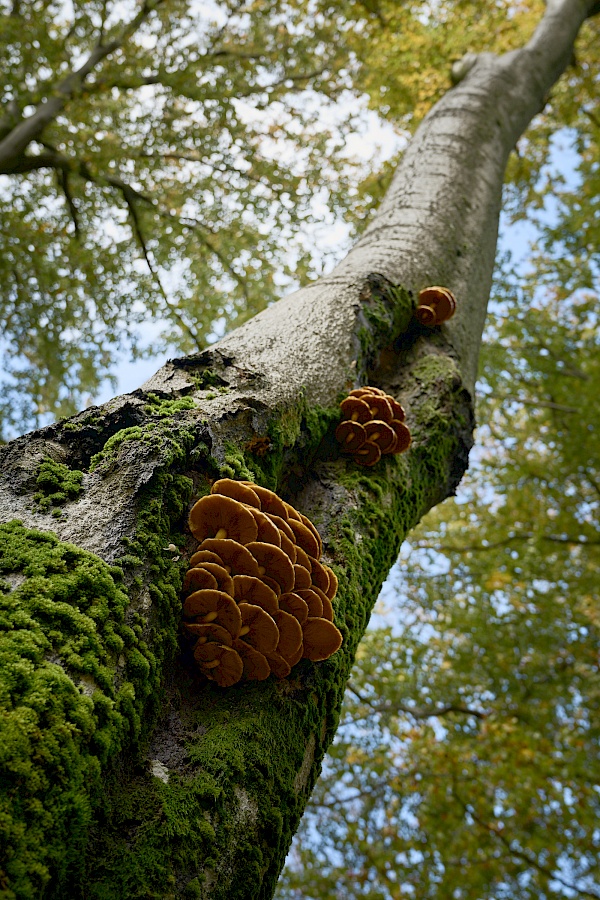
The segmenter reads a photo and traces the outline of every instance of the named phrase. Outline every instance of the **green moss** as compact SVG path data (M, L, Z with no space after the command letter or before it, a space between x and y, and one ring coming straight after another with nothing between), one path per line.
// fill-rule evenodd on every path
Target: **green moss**
M179 593L185 564L163 549L179 538L192 489L192 479L177 472L186 461L194 439L188 429L172 427L125 430L106 452L111 453L126 440L153 441L160 450L162 464L139 498L135 539L126 541L121 566L110 566L92 554L60 541L54 534L29 530L16 522L0 527L0 571L5 589L0 600L0 845L10 851L0 862L0 876L7 889L0 896L28 900L43 895L61 900L80 882L90 821L105 785L111 762L121 750L135 753L155 721L160 705L164 665L175 656L180 615ZM152 602L150 617L134 608L143 573ZM10 788L18 781L18 794Z
M144 698L157 684L157 658L146 649L136 649L125 626L128 599L119 582L119 572L92 554L58 540L55 535L27 529L17 522L0 526L0 573L17 580L15 589L0 596L0 714L3 722L0 744L1 785L19 784L19 793L3 790L0 802L0 846L10 849L2 869L12 892L6 895L31 899L40 896L52 873L60 880L67 871L77 870L102 767L118 750L138 739ZM132 662L133 652L144 660L144 674ZM125 651L123 666L118 671L118 653Z
M456 362L451 358L446 355L433 354L429 354L420 360L413 368L413 374L416 381L429 391L437 385L442 385L450 383L454 380L458 383L460 382L460 375Z
M357 375L365 374L372 366L376 356L382 346L386 346L398 336L406 331L414 314L415 302L411 294L402 287L393 284L381 275L370 275L361 294L361 313L357 335L360 347L357 362Z
M86 415L79 414L77 417L78 421L63 421L62 426L63 430L68 431L78 431L85 427L95 425L101 423L101 417L94 413Z
M161 399L157 394L149 393L147 396L148 403L145 407L145 412L152 415L161 417L170 416L178 412L195 408L197 404L191 397L184 397L173 399Z
M108 439L104 445L103 449L93 456L90 461L89 470L91 473L110 457L116 453L122 444L128 441L144 439L145 431L141 426L132 426L127 428L122 429Z
M208 387L227 387L227 386L223 378L213 369L207 368L192 377L198 389L202 390Z
M222 477L229 477L238 480L245 480L256 481L256 468L250 468L244 452L234 444L230 442L224 443L225 457L224 463L221 467L221 473Z
M83 472L72 469L63 464L54 461L47 458L39 467L36 481L39 491L34 494L34 500L44 512L52 506L60 506L71 500L75 500L83 489L82 484Z

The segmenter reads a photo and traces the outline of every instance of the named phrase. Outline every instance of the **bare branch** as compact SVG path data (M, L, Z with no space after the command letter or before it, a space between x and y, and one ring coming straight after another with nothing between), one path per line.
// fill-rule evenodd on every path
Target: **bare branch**
M137 192L128 186L124 184L120 189L128 208L134 232L138 240L148 268L167 307L184 332L188 335L200 351L204 350L204 345L198 338L196 334L185 321L175 306L168 297L158 271L154 266L144 237L136 204L136 200L139 196Z
M80 239L80 229L77 209L75 205L73 197L70 190L69 177L69 173L64 169L57 169L56 172L58 183L64 194L74 227L74 232L76 239Z
M403 713L419 720L443 716L449 713L455 713L472 716L481 720L488 718L489 714L484 712L460 705L454 704L447 704L443 706L433 707L429 709L425 708L412 707L401 703L375 703L361 693L349 683L348 690L356 696L359 701L367 705L374 713L389 713L394 714Z
M419 542L414 545L416 549L421 549L450 552L452 553L485 552L506 546L515 541L535 539L559 544L589 546L600 546L600 540L560 535L541 535L534 532L519 532L497 541L481 544L456 545L450 544Z

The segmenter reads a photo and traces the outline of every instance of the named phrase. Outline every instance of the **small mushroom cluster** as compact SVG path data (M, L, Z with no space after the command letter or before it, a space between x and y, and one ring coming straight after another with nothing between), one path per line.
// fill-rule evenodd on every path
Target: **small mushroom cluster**
M437 286L433 286L421 290L418 296L418 305L415 314L416 317L421 324L430 327L434 327L446 321L452 317L456 308L456 301L454 296L448 288Z
M353 390L340 404L344 418L337 428L335 434L342 448L342 452L352 454L354 462L364 466L374 466L384 454L398 454L407 450L411 442L411 434L405 423L405 412L402 406L393 398L378 388L367 386Z
M315 661L326 659L338 650L342 642L342 635L333 623L332 601L337 589L337 578L331 569L319 561L322 553L322 541L311 521L271 491L252 483L224 478L214 483L210 495L201 498L192 508L189 518L190 531L200 543L192 557L183 584L184 631L194 640L193 651L194 659L205 676L226 688L242 680L264 680L272 673L279 678L287 677L293 666L303 658Z

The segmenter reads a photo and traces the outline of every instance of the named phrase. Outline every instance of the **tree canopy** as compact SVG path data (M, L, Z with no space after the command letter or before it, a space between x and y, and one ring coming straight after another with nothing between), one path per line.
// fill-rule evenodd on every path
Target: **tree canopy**
M324 256L306 234L306 224L328 208L360 229L387 186L391 169L354 160L344 146L368 105L402 133L409 133L449 85L450 65L470 49L503 51L529 36L543 4L503 0L482 13L477 3L453 0L441 4L307 0L205 3L166 1L65 3L3 2L0 29L2 95L0 123L1 318L3 322L0 421L12 433L70 414L91 400L113 371L117 352L194 351L293 287L321 272ZM547 142L530 139L517 175L523 185L531 185L531 173L544 158ZM576 82L585 82L588 54L584 51Z

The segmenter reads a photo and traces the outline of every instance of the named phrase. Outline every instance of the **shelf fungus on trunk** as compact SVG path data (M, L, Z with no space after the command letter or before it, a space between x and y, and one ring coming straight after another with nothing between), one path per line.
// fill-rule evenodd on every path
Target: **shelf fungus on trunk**
M456 309L456 300L452 292L447 288L439 286L432 286L421 290L418 296L418 305L414 315L420 323L428 327L433 327L439 325L448 320L453 316Z
M405 412L401 404L380 389L368 386L352 390L340 404L344 418L337 427L335 434L343 453L351 455L355 463L365 466L373 466L379 461L382 455L398 454L406 451L411 443L410 431L405 422Z
M197 501L190 512L189 529L200 545L191 558L183 587L183 633L190 645L195 663L207 678L225 688L244 680L263 680L271 674L283 679L302 658L318 661L326 659L342 645L342 635L334 624L333 600L337 590L337 578L332 570L321 561L322 543L318 530L310 520L271 491L250 482L221 479L212 486L211 494ZM378 408L387 401L383 393L377 391ZM393 406L388 403L390 425L394 420Z

